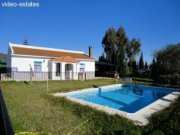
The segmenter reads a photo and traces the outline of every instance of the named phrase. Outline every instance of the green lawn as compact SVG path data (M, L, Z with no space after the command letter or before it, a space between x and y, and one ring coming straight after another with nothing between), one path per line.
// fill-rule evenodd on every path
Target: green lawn
M88 107L83 107L73 103L61 98L57 98L50 96L50 92L65 91L76 90L82 88L92 87L94 84L99 86L106 85L116 83L114 79L106 79L102 80L78 81L49 81L49 92L46 91L46 82L35 82L31 85L23 82L1 82L1 85L5 99L11 119L13 127L16 133L25 131L32 132L41 132L52 133L53 135L60 134L67 134L75 128L82 123L87 122L71 134L97 134L117 132L121 132L124 134L134 133L139 133L139 128L130 121L125 119L118 116L111 116L104 114L106 113L96 111ZM131 126L133 129L132 131L128 131Z
M49 81L49 91L47 91L47 86L46 82L35 82L31 85L23 82L0 82L11 119L14 130L16 133L23 132L38 132L45 133L44 135L48 133L55 135L63 134L68 135L69 133L75 135L109 134L116 135L141 135L139 134L166 135L180 133L178 125L180 124L180 98L173 104L165 110L161 111L153 116L150 121L150 124L145 127L140 127L133 124L133 122L125 118L115 115L112 116L100 111L98 111L86 106L79 105L76 103L69 101L64 98L56 97L51 96L51 93L58 92L64 92L86 88L92 87L94 85L102 86L117 83L125 83L122 81L117 82L113 79L98 79L100 80L78 81ZM147 84L143 82L141 82L137 81L138 84ZM81 126L78 128L76 127Z

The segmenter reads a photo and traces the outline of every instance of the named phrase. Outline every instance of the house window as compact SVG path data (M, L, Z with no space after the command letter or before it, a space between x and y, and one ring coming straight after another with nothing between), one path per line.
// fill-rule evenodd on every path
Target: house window
M85 70L85 64L84 63L80 63L80 72L84 72Z
M56 76L60 76L60 63L56 63Z
M34 61L34 71L37 72L41 72L42 70L42 62L38 61Z

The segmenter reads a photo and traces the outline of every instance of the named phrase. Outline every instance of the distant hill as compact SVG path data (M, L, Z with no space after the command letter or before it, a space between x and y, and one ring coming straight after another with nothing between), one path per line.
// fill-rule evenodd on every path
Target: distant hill
M1 53L0 54L0 61L2 62L6 62L6 56L8 55Z

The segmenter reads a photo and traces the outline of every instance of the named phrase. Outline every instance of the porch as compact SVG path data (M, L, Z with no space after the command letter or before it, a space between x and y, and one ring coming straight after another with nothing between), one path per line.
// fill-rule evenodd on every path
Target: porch
M66 57L62 57L56 58L52 60L50 60L49 65L49 70L50 74L49 75L49 79L54 80L77 80L78 78L78 74L77 67L78 61L75 59L69 56L64 56Z

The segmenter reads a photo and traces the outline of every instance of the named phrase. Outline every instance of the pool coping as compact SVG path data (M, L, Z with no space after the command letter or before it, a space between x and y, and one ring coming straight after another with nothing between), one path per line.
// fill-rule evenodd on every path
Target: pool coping
M100 105L86 101L82 99L75 98L68 95L66 94L71 94L79 92L83 93L84 92L93 91L97 91L97 90L102 87L98 87L100 88L88 88L75 91L68 92L64 93L57 93L53 94L53 96L62 97L64 97L71 101L78 103L82 105L86 105L92 108L94 108L98 110L103 111L111 115L115 115L116 114L122 116L131 120L137 125L142 125L140 126L147 125L148 123L148 119L152 114L156 112L164 109L170 105L180 94L180 92L178 91L172 92L169 94L161 98L139 110L134 113L130 113L120 110L119 110L109 107L101 105ZM113 87L119 87L126 84L112 84L114 85L103 86L103 91L106 89ZM148 86L151 87L155 87L153 86ZM169 89L171 88L166 88ZM146 87L148 87L147 85ZM160 88L162 88L161 86Z

